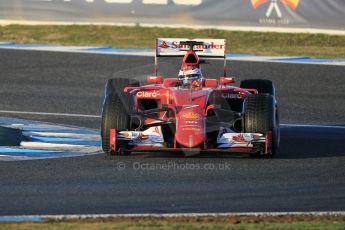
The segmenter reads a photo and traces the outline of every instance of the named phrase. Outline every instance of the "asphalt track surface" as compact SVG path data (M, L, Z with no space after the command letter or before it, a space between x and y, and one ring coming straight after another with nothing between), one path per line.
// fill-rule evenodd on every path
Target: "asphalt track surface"
M294 126L281 128L281 146L279 156L274 159L256 159L235 155L204 155L197 157L186 157L176 154L167 153L161 154L153 153L137 154L127 157L107 157L103 154L79 157L26 161L0 162L0 215L49 214L137 213L215 212L294 211L345 211L345 128L300 127ZM100 113L105 81L113 75L130 77L137 76L142 77L152 72L152 57L142 57L29 51L0 50L0 110L84 114L96 115ZM245 62L231 62L230 71L239 80L249 78L266 78L275 81L280 111L281 122L293 124L320 124L345 126L345 67L295 64L280 64ZM100 118L8 114L2 113L3 116L72 125L97 129L100 122Z

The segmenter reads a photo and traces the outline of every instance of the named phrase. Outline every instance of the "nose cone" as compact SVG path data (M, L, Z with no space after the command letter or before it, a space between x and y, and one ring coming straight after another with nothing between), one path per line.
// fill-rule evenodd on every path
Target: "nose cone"
M183 146L186 147L190 148L197 147L201 144L203 144L205 139L204 124L204 119L202 115L199 111L195 111L191 110L187 109L189 110L184 110L180 111L177 117L176 132L175 136L178 143Z

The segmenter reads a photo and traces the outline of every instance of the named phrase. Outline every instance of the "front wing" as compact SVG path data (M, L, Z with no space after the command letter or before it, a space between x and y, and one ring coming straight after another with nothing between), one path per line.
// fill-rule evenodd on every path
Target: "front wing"
M197 152L234 152L253 153L260 152L268 154L272 144L271 131L264 134L258 133L237 133L228 128L220 127L215 145L213 142L212 145L217 147L207 148L206 143L204 148L197 147L197 148L166 147L160 125L155 127L151 127L144 131L118 131L114 129L111 129L110 134L110 144L113 151L116 151L120 148L124 148L128 151L139 152L153 152L168 151Z

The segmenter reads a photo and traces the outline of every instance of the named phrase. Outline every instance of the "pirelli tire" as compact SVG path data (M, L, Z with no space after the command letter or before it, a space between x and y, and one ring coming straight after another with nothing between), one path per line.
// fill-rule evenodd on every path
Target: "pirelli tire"
M258 92L259 93L267 93L271 95L275 96L275 88L273 82L269 80L259 79L247 79L249 80L245 80L241 81L240 86L240 88L256 89Z
M272 132L272 145L269 152L266 156L270 157L276 155L279 147L280 136L279 123L278 110L274 96L267 93L261 93L249 95L246 99L244 103L244 120L243 124L244 128L244 132L251 133L260 133L265 134L270 131ZM261 149L261 151L253 155L263 155L265 149Z
M140 84L138 80L129 78L114 78L108 80L105 86L105 98L108 94L116 92L123 92L124 88L127 87L135 87L140 86Z
M124 149L119 149L119 146L117 144L117 148L115 151L111 149L110 144L110 129L114 129L123 131L124 130L130 130L130 125L131 115L133 112L133 97L129 93L125 93L120 91L115 91L108 94L105 99L103 105L102 111L101 132L102 148L105 153L109 155L119 154L120 155L127 155L130 153Z

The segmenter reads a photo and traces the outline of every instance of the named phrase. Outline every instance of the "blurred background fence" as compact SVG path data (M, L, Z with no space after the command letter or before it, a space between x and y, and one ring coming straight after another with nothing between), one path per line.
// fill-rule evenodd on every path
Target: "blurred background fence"
M329 29L336 30L345 30L345 0L0 0L0 20L9 20L53 22L92 23L111 23L118 24L122 23L174 25L223 26L258 27L303 28Z

